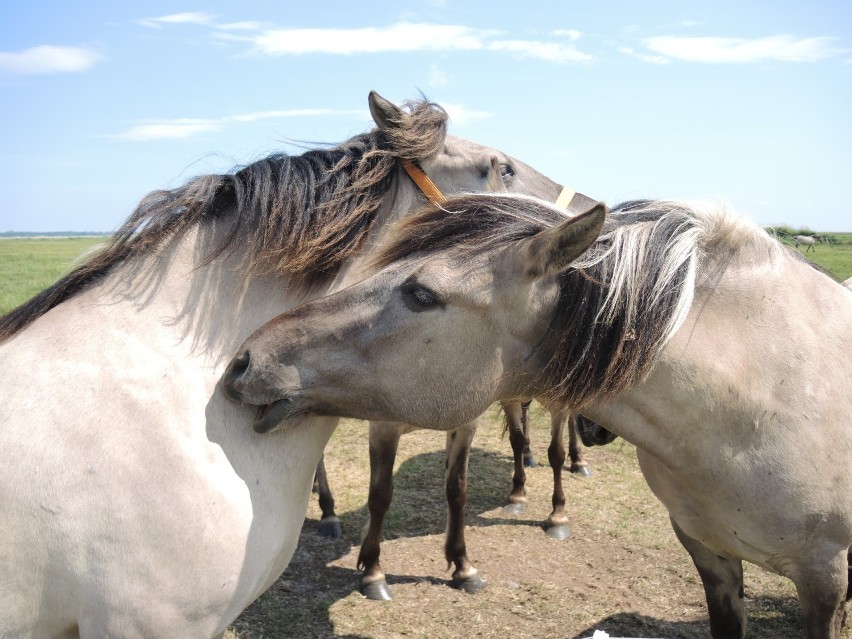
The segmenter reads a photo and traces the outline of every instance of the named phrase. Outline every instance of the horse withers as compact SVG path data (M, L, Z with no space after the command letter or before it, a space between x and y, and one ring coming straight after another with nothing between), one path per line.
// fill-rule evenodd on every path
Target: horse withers
M226 175L201 176L176 189L150 193L102 251L0 321L0 449L9 452L0 472L0 636L215 637L281 574L296 547L317 462L338 420L321 414L308 417L309 426L262 438L250 431L256 410L227 401L218 382L236 347L259 325L289 308L362 277L362 264L391 223L422 206L424 198L402 165L418 162L442 191L517 191L555 200L561 187L500 151L446 134L447 113L425 100L400 108L372 92L368 100L377 128L333 147L311 150L299 156L272 155Z
M582 413L637 446L640 467L650 487L667 508L676 534L693 559L705 589L713 637L744 637L743 559L790 578L796 586L809 639L837 639L844 614L852 533L852 427L852 296L755 225L729 213L670 202L629 202L612 209L599 241L593 242L604 216L602 207L567 222L551 204L507 195L460 197L407 220L381 250L372 277L331 297L306 304L267 323L244 343L222 379L227 394L236 400L265 407L253 428L260 433L288 427L314 413L401 420L426 428L448 429L469 419L495 401L535 396Z

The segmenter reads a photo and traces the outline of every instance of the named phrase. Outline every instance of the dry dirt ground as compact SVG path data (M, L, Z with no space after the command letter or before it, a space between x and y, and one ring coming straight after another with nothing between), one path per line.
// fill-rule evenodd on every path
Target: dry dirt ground
M390 602L367 601L358 593L356 562L360 532L366 520L368 474L366 425L344 421L327 448L326 463L344 530L343 539L331 540L318 536L319 509L314 498L309 509L297 551L284 575L234 623L225 638L232 639L345 637L350 638L558 637L568 639L590 637L597 628L615 637L710 638L703 592L693 565L669 527L667 515L645 485L635 459L635 450L620 439L607 447L584 451L594 476L584 480L565 474L573 536L562 542L547 538L539 525L549 512L552 475L545 462L550 428L547 414L540 409L533 412L532 445L541 466L528 470L528 510L519 517L507 516L502 509L510 487L512 468L509 440L501 438L501 419L496 409L487 415L476 436L471 460L466 535L469 555L488 585L481 593L470 595L451 589L442 550L445 509L443 494L444 435L423 430L402 437L396 468L394 501L386 522L381 560L395 599ZM750 638L767 639L802 637L803 629L794 587L786 580L746 564L745 585ZM848 625L842 639L852 639Z

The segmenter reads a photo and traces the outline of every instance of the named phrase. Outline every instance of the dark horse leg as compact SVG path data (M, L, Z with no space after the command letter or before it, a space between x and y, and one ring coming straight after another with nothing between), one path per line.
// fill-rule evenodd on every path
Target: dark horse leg
M368 599L379 600L391 600L392 597L379 561L381 533L384 517L391 503L393 492L393 468L402 430L397 423L379 422L371 422L369 426L369 444L370 480L368 501L369 519L361 545L356 567L361 570L360 590Z
M319 526L319 533L323 536L333 538L340 538L342 533L341 524L334 510L335 502L329 486L323 455L320 459L316 470L313 490L318 494L319 504L322 513L322 517Z
M482 590L484 584L467 556L464 534L464 510L467 498L467 473L471 446L477 425L475 421L447 433L446 450L446 476L445 485L448 508L448 520L445 541L445 556L449 565L453 564L455 569L452 575L451 586L472 594Z
M528 449L529 441L525 425L525 411L520 403L510 403L503 406L511 446L513 451L514 469L512 483L512 489L509 496L509 503L504 507L504 511L513 515L519 515L523 513L526 507L526 500L525 480L526 482L524 451Z
M704 588L708 609L712 639L742 639L745 635L745 617L743 583L743 570L741 561L718 556L705 547L701 542L686 535L672 518L671 522L676 535L691 556L698 571Z
M377 600L391 600L392 596L380 564L380 551L381 531L385 515L391 503L393 494L393 469L400 436L413 429L394 423L371 423L369 434L370 467L371 471L368 505L370 516L359 554L357 567L363 571L360 583L360 590L367 598ZM466 555L463 512L467 496L467 470L471 444L476 428L476 422L471 422L454 431L447 432L446 493L448 505L448 521L445 545L445 553L448 563L455 565L455 570L452 576L452 586L473 594L483 587L483 583Z
M566 456L564 444L564 429L566 425L573 431L574 427L573 415L567 411L551 409L551 442L548 449L548 458L553 474L552 511L545 523L545 531L548 536L557 540L563 540L570 537L570 529L568 525L568 518L565 512L565 497L562 480L562 471Z
M570 468L570 472L581 477L591 477L591 472L583 456L582 446L579 441L578 430L578 424L579 414L568 414L566 427L567 426L569 438L569 447L568 452L571 463Z

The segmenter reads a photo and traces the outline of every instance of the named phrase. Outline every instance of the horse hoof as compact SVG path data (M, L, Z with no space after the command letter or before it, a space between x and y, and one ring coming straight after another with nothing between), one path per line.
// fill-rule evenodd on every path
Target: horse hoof
M571 537L571 532L569 526L565 524L551 526L545 529L545 532L548 537L555 540L560 541L567 539Z
M527 468L536 468L537 464L532 454L526 454L526 452L523 456L523 466Z
M319 534L324 537L335 539L339 539L342 535L342 529L340 520L336 517L325 519L320 521L319 528Z
M476 574L475 574L467 578L458 578L454 577L451 582L452 587L463 591L469 594L475 594L481 591L485 586L485 582Z
M580 477L588 478L592 476L591 472L587 466L572 466L570 470L571 473Z
M393 599L389 588L385 580L380 581L360 586L360 591L367 599L377 601L390 601Z
M517 516L521 515L525 512L526 504L522 502L517 503L509 503L503 507L503 511L507 514Z

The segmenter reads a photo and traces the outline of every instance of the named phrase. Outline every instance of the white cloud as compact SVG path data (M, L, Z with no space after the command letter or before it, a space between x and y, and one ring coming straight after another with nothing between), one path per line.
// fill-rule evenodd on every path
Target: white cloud
M112 136L116 139L131 141L144 141L166 139L178 139L191 137L200 134L222 129L222 121L212 119L174 119L176 120L161 121L135 125L123 132Z
M424 24L402 22L384 28L374 27L342 29L301 28L268 30L250 39L258 51L267 55L287 55L313 53L346 54L428 50L475 50L483 48L484 39L497 32L472 29L464 26Z
M635 50L629 47L619 47L618 49L620 52L644 62L655 64L666 64L671 63L669 59L663 56L646 54Z
M143 26L153 28L160 28L166 24L196 24L203 25L210 24L213 20L215 16L211 14L202 12L183 12L157 17L140 19L136 22Z
M223 40L249 42L257 53L270 56L313 54L328 54L345 55L375 53L424 51L503 51L554 62L590 62L592 57L560 42L511 39L499 39L501 31L477 29L464 26L406 22L399 22L386 27L370 27L346 29L332 28L308 28L264 29L255 34L236 34L230 31L221 30L214 35ZM573 40L580 37L581 33L571 30L563 30L553 33Z
M566 37L573 41L575 41L581 38L583 34L580 31L572 29L559 29L552 32L552 35L557 36Z
M235 123L250 123L265 120L282 119L292 117L321 116L332 115L365 115L364 111L325 109L294 109L290 110L276 110L238 114L216 118L181 118L143 122L132 126L120 133L109 136L114 139L128 141L148 141L170 139L183 139L210 132L221 130Z
M507 51L556 63L571 62L592 62L593 56L579 51L572 47L553 42L518 40L498 40L488 44L487 49L497 51Z
M228 31L255 31L264 28L265 24L261 22L251 21L242 21L238 22L221 24L216 25L216 29Z
M0 73L6 73L22 75L49 74L84 71L90 68L103 57L93 49L85 47L67 47L47 45L42 45L15 52L0 51Z
M663 36L648 38L643 42L649 49L665 56L682 60L707 63L740 63L770 61L801 62L813 62L839 55L845 51L834 46L835 39L827 37L815 37L799 39L788 35L780 35L753 39L722 37L697 37Z

